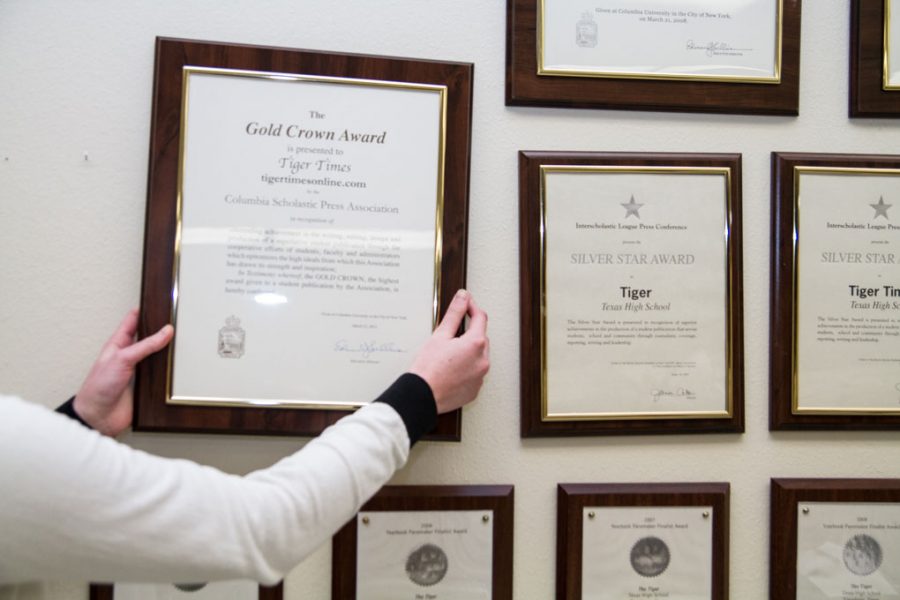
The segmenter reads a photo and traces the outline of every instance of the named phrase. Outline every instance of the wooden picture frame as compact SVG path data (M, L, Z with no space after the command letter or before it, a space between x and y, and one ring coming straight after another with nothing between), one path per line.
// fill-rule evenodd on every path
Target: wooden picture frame
M585 511L589 517L599 510L631 507L644 509L667 508L713 507L710 515L708 508L702 515L702 519L712 519L712 538L710 542L711 567L710 598L714 600L728 599L729 551L729 507L730 487L728 483L669 483L639 484L635 483L583 484L559 484L557 496L557 600L577 600L583 597L583 566ZM646 581L653 583L654 579L645 575Z
M91 584L89 590L89 600L116 600L115 595L114 584ZM260 585L259 588L258 600L282 600L284 583L282 582L272 587Z
M770 595L770 600L804 600L797 595L798 541L798 522L803 503L892 503L900 507L900 479L827 479L773 478L771 482Z
M523 152L519 157L520 230L520 299L521 437L551 436L712 433L738 433L744 430L741 217L741 156L736 154L618 153L584 152ZM548 236L552 236L553 224L546 221L544 191L547 174L555 172L592 173L596 170L653 178L658 176L705 175L716 178L716 199L721 192L724 224L703 225L703 235L717 236L704 242L714 246L713 253L721 251L722 286L714 285L715 293L722 293L725 306L722 311L722 354L714 356L714 361L722 361L722 372L716 371L715 377L721 377L722 401L715 399L716 409L689 408L641 412L626 408L587 411L551 410L553 391L548 389L549 365L547 340L554 332L548 322L548 298L546 280L551 276L546 250ZM557 381L574 381L582 389L599 389L584 381L585 369L575 372L557 377ZM639 222L617 213L604 221ZM584 252L608 251L614 242L601 249L598 236L593 249ZM590 319L600 319L607 312L600 312L598 302ZM678 238L680 242L671 242L672 248L695 242ZM682 287L683 278L676 286L672 280L664 291ZM626 225L612 223L601 227L623 229ZM645 239L644 246L629 246L650 253ZM696 351L709 350L698 341ZM724 242L718 241L722 231L726 231ZM607 270L604 281L611 281ZM629 372L622 377L637 377Z
M738 82L652 80L648 79L547 76L538 75L537 54L537 21L542 0L507 0L506 89L506 104L512 106L544 106L548 107L747 114L793 116L798 114L801 0L784 0L782 15L782 58L780 84L753 84Z
M513 600L512 566L513 562L513 514L514 488L509 485L464 485L460 486L386 486L362 507L360 513L385 512L456 511L485 511L483 518L491 519L493 544L491 572L492 580L491 599L496 600ZM333 600L346 600L356 598L357 582L357 545L359 520L358 516L349 521L333 538L332 596Z
M444 160L441 175L443 186L439 274L435 274L434 316L442 315L457 289L465 286L473 66L469 64L161 38L157 38L155 67L139 336L145 336L172 322L178 217L180 135L182 124L183 71L185 67L273 72L326 78L331 77L373 81L386 87L402 82L412 85L445 86ZM252 406L194 406L167 402L171 392L170 371L170 349L153 355L138 366L136 378L134 430L269 435L316 435L349 411L317 408L288 409ZM439 417L437 428L425 439L459 441L462 415L457 411ZM371 399L383 390L372 389Z
M876 410L849 407L845 410L836 408L820 409L801 407L798 399L797 334L800 321L797 312L798 277L799 269L797 253L803 251L803 238L799 232L800 213L797 203L800 174L846 174L860 176L897 175L900 182L900 156L772 152L772 168L771 226L772 236L770 302L770 401L769 430L900 430L900 411ZM849 350L835 347L835 352L846 354ZM867 203L878 202L874 196ZM843 377L849 381L852 377L848 374ZM886 205L893 201L886 198Z
M885 0L851 0L850 59L850 80L849 117L884 118L900 118L900 90L884 90L885 46Z

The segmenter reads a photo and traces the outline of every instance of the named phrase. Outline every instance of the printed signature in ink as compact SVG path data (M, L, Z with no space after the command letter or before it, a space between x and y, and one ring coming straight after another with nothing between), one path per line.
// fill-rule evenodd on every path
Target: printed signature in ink
M345 339L342 339L335 342L334 347L334 352L342 352L359 354L364 358L368 358L374 354L393 353L401 353L406 351L401 348L397 347L397 343L391 342L365 341L357 343L352 343Z
M664 397L680 397L692 399L695 398L694 392L685 388L679 388L675 390L661 390L659 389L651 391L651 397L655 400Z
M692 40L688 40L686 46L687 50L703 50L708 57L725 54L730 55L742 55L746 52L752 52L754 49L739 49L731 47L727 42L711 42L699 43Z

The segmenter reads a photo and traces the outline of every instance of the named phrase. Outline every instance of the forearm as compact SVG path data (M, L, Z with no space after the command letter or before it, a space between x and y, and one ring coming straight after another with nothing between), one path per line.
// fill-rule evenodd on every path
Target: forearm
M404 420L388 404L375 403L346 418L298 452L265 469L241 478L185 461L161 459L123 446L40 408L5 399L14 417L0 425L0 488L6 491L0 502L0 582L39 579L195 581L245 577L273 583L342 525L407 459L409 442Z

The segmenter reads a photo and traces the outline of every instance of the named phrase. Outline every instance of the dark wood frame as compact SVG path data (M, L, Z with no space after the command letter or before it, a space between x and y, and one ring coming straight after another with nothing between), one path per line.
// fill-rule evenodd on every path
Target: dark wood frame
M769 364L770 368L769 395L770 402L769 419L769 430L889 430L900 429L900 415L844 414L793 414L793 357L795 322L794 299L794 222L795 167L878 168L900 168L900 156L772 152L771 157L771 234L772 246L771 259Z
M581 600L582 594L583 509L588 506L609 507L668 507L713 506L712 575L712 600L724 600L728 599L729 569L729 511L730 485L726 483L680 483L634 484L615 483L611 484L559 484L557 496L557 600Z
M506 105L689 112L758 114L763 115L797 115L799 102L800 29L801 0L784 0L781 83L765 84L729 82L652 80L641 79L549 76L538 76L536 43L539 0L507 0L506 93Z
M521 437L598 435L713 433L739 433L744 431L742 270L741 183L741 154L538 152L522 151L519 155L520 246L520 331L521 413ZM731 237L727 262L731 276L729 292L731 297L730 334L732 342L731 371L732 414L730 418L669 418L542 421L541 314L541 260L540 167L544 165L603 165L657 167L683 166L692 167L721 167L731 169Z
M900 90L885 90L883 86L884 66L884 27L885 13L884 0L852 0L851 5L850 82L849 117L900 118Z
M114 600L114 584L91 584L89 590L89 600ZM258 600L282 600L283 596L283 581L275 586L270 587L259 585Z
M514 488L510 485L466 485L462 486L386 486L362 507L361 511L430 511L485 510L493 511L493 562L492 566L493 584L491 596L493 600L513 600L513 520ZM332 596L333 600L348 600L356 597L357 578L357 520L355 516L333 537Z
M797 554L798 531L797 510L799 502L873 503L878 502L900 503L900 479L812 479L772 478L771 483L770 562L770 600L796 600Z
M142 338L170 321L172 312L172 284L176 226L176 203L181 119L182 69L185 65L447 85L447 106L442 263L439 314L443 314L456 291L465 285L473 75L472 64L396 58L159 38L156 47L143 269L139 334ZM136 375L134 428L138 431L162 431L284 435L316 435L348 412L337 410L205 407L166 404L168 352L157 353L140 364ZM460 410L440 417L436 428L427 439L459 441L461 433ZM373 399L382 390L372 390Z

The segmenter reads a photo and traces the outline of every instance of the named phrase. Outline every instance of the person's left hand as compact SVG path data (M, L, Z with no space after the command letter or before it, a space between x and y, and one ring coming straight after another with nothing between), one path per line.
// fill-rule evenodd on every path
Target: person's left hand
M77 394L74 401L75 412L94 429L105 435L116 436L131 424L133 411L133 398L130 383L136 364L148 356L164 348L172 339L175 329L169 324L163 326L158 332L139 341L134 341L138 320L138 309L134 308L128 313L117 330L104 346Z

